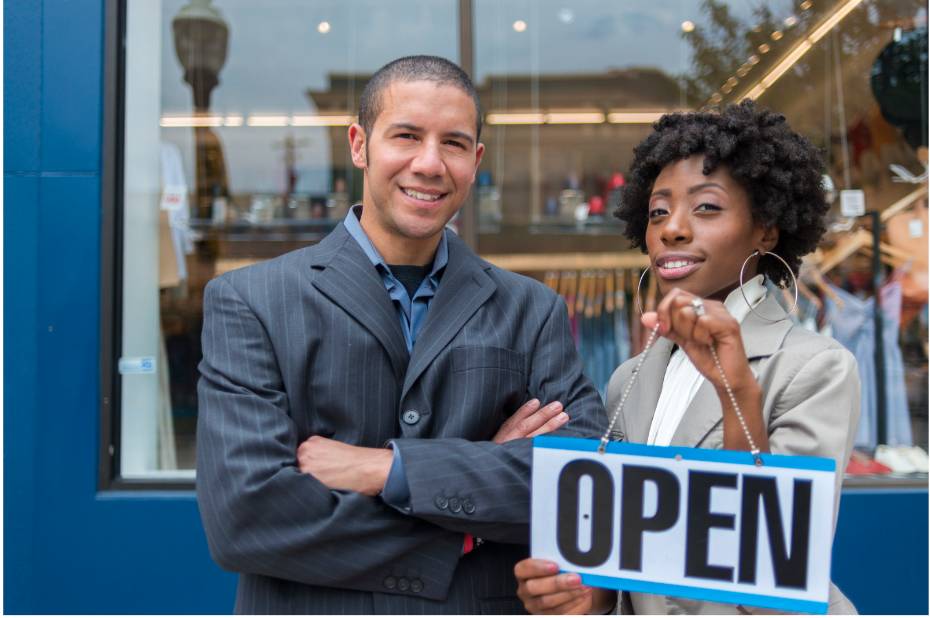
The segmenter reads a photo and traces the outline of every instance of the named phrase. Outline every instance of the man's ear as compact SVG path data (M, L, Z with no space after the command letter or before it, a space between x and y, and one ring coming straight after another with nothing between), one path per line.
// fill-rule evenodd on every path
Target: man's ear
M474 183L477 171L482 159L485 148L484 144L478 143L476 150L476 159L475 166L472 177L471 181Z
M348 134L353 164L360 169L367 169L367 149L366 147L367 137L363 128L358 123L354 123L349 127Z

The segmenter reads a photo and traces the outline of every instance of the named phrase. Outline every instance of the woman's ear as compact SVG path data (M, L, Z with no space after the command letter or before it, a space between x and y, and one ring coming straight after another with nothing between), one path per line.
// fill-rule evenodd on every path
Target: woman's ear
M779 230L777 226L773 226L770 228L762 228L762 234L758 244L758 249L761 256L772 250L777 246L779 238Z

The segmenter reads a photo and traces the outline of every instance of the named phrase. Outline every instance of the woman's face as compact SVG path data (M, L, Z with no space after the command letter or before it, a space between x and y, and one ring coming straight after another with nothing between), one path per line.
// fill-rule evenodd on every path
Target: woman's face
M722 300L739 285L740 269L747 257L759 249L769 250L777 244L778 229L767 230L751 215L748 193L731 177L728 167L719 164L710 175L703 175L704 155L696 154L669 164L658 175L648 205L649 222L646 233L646 245L654 273L658 276L658 283L663 295L676 287L702 297ZM755 276L758 257L754 257L745 267L744 282Z

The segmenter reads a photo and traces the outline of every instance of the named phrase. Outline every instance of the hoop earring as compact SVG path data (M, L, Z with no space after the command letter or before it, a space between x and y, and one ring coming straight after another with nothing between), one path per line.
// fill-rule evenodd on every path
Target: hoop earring
M643 312L642 305L640 299L640 291L642 283L647 272L651 270L651 265L643 271L637 286L636 296L637 306L642 316Z
M748 299L743 288L744 283L743 280L745 267L749 260L755 256L760 255L760 251L754 251L744 262L741 268L739 281L741 294L750 310L759 317L767 321L775 323L787 319L796 308L798 301L798 284L797 279L790 267L785 260L776 254L770 251L765 255L770 255L780 260L791 276L794 282L794 303L791 309L783 317L776 320L765 317L755 311Z

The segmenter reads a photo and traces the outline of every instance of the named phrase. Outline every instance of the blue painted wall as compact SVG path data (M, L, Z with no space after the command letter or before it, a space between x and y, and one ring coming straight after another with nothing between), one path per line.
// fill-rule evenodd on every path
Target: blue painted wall
M4 3L4 360L4 609L6 613L183 614L232 612L237 576L221 571L210 558L193 493L98 493L97 486L99 443L99 324L104 0L19 0ZM834 552L835 579L862 612L927 614L927 492L914 494L852 493L844 496Z
M236 576L219 569L210 559L193 492L101 494L97 492L99 441L99 327L104 0L19 0L4 3L4 572L4 609L6 613L230 613L234 602Z

